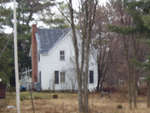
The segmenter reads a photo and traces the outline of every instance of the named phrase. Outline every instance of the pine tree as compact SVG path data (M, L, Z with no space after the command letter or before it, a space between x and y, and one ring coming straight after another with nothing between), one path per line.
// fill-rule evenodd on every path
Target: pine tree
M129 94L129 99L131 95L131 97L130 101L131 100L130 104L132 104L132 100L136 108L136 89L137 91L136 82L136 78L135 73L137 69L137 62L141 62L140 61L138 57L138 44L142 42L139 41L144 40L146 40L147 37L149 37L150 30L149 27L150 15L149 17L150 1L142 0L139 1L123 2L124 10L126 10L126 12L130 17L130 22L132 22L128 25L122 26L114 26L110 25L110 29L113 31L123 35L134 39L132 44L134 48L133 49L134 53L132 58L130 58L130 64L131 64L130 68L132 68L133 75L129 78L129 81L131 81L135 84L132 85L131 83L128 84L131 84L129 88L130 89L132 89L128 91L132 93ZM148 100L150 100L150 96L149 95ZM149 84L148 82L148 86L150 86ZM132 94L133 94L135 95L132 96ZM150 93L147 94L150 95ZM150 107L150 104L149 105Z

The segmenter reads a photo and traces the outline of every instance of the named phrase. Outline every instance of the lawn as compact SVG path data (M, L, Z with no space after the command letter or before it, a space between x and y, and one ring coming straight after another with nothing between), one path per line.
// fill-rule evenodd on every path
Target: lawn
M150 113L150 109L147 109L146 106L146 97L138 97L138 107L137 109L129 110L128 105L128 100L126 95L119 94L117 93L109 95L105 95L104 97L101 97L100 94L96 93L91 93L89 96L89 108L90 113ZM78 106L77 98L77 94L73 93L61 93L39 92L33 92L34 104L35 109L35 113L77 113L77 104ZM16 113L16 108L14 108L8 109L7 107L8 105L15 106L15 97L14 93L8 93L7 96L8 97L4 100L0 100L0 104L1 106L0 113ZM22 113L33 113L32 108L32 104L31 97L29 92L24 92L22 93L21 94L21 109ZM54 95L58 95L58 98L53 98Z

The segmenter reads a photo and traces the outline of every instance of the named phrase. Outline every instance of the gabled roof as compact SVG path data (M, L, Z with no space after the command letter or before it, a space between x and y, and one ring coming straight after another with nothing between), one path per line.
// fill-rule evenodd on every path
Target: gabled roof
M63 39L64 37L70 30L69 28L64 29L56 28L54 29L37 29L36 35L38 39L37 39L40 45L39 44L39 49L41 54L48 53L49 50L54 46L55 46L56 42L59 40Z

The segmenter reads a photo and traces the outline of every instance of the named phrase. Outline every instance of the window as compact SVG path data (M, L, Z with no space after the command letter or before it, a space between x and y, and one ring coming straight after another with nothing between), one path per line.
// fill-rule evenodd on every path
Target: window
M60 59L61 61L65 60L65 51L61 50L60 53Z
M59 84L59 71L55 71L55 84Z
M65 72L60 72L60 81L61 83L65 83Z
M40 54L38 54L38 60L40 63Z
M94 83L94 73L95 72L91 71L89 73L89 83Z
M39 82L41 82L41 70L39 73Z

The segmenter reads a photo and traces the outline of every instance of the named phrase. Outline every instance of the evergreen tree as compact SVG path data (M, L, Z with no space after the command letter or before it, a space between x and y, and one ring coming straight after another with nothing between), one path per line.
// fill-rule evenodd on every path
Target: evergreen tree
M69 14L69 10L65 7L68 7L67 4L66 4L63 2L55 2L54 10L55 9L56 9L55 12L50 10L48 7L45 11L42 11L40 12L42 16L40 19L44 24L48 25L49 28L65 28L69 27L69 25L68 20L67 22L65 18L66 14L68 18Z
M11 9L6 7L6 4L10 2L7 0L0 0L0 5L1 3L0 8L0 78L1 78L3 83L8 84L9 84L10 79L13 75L13 73L12 73L14 69L13 66L13 49L12 40L12 36L4 33L5 26L10 27L9 23L9 19L8 19L11 15L12 12Z
M149 14L150 8L150 1L146 0L139 0L141 1L137 1L123 2L124 9L128 14L130 17L130 22L132 22L128 25L122 26L117 26L111 25L109 26L112 31L116 32L125 36L127 36L131 38L134 38L133 43L132 43L134 47L134 52L135 52L132 58L130 58L130 62L132 66L132 67L135 71L139 69L136 68L140 65L136 65L139 64L141 62L138 57L138 53L137 44L141 43L141 41L146 40L149 38L150 31L149 27L150 17L150 12ZM135 102L136 102L135 99L136 93L134 92L138 89L135 90L135 84L130 88L132 89L134 94L132 98L131 96L131 102L133 97L134 104L136 105ZM150 90L148 90L148 101L150 101L150 94ZM135 79L137 78L129 78L134 80L133 81L133 82L137 81ZM148 81L148 89L150 89L150 86ZM150 102L149 102L148 106L150 106ZM147 62L147 66L148 64L150 62Z

